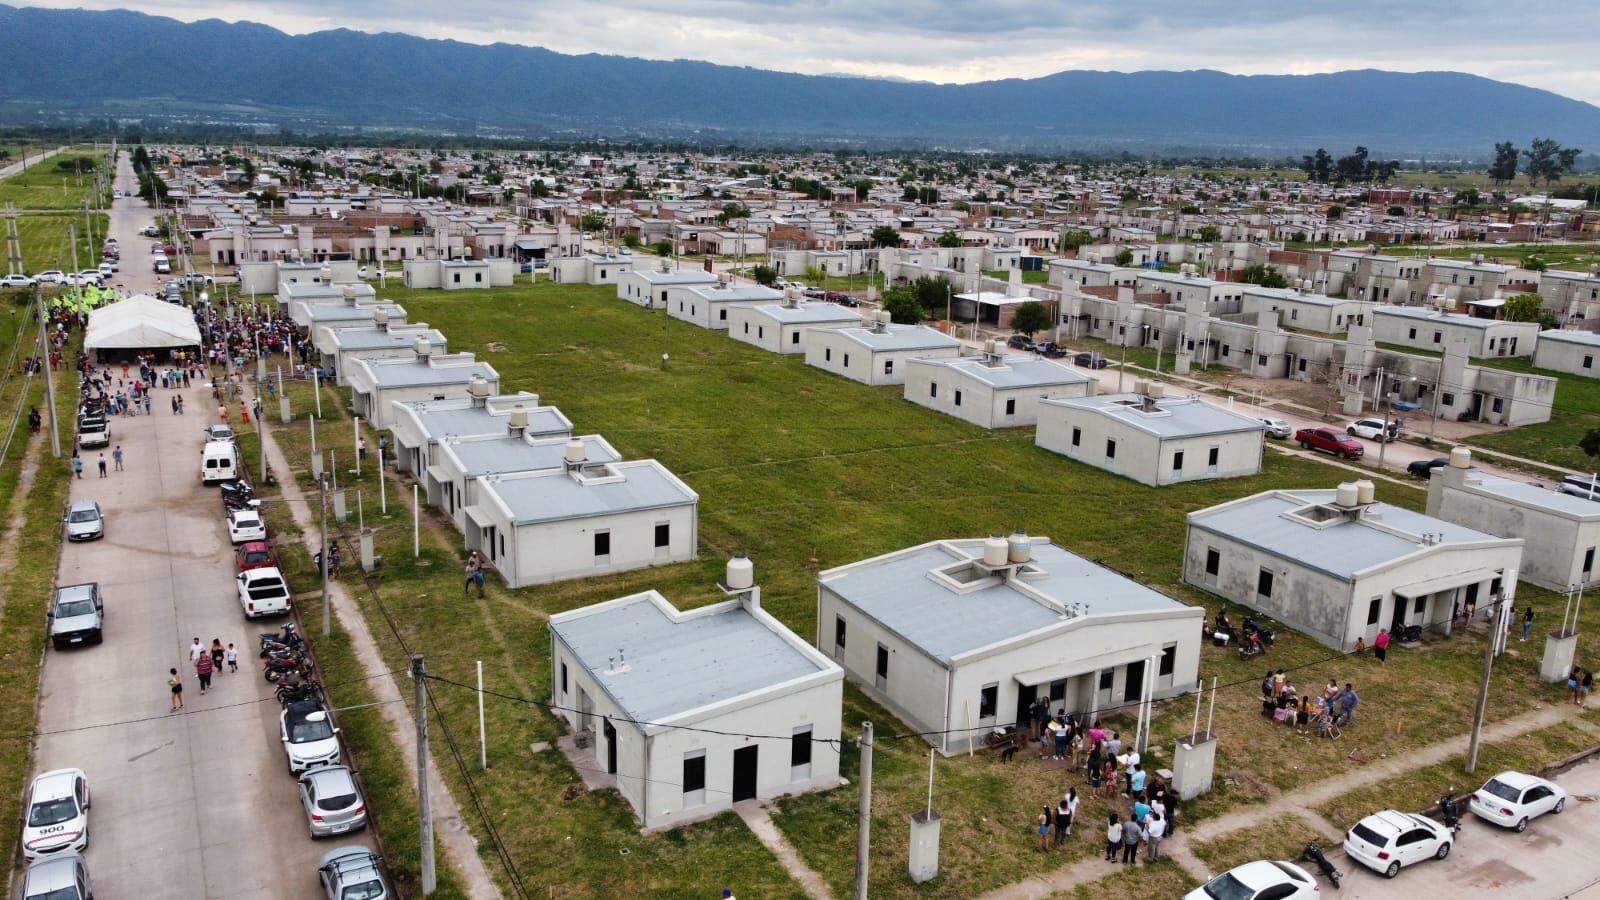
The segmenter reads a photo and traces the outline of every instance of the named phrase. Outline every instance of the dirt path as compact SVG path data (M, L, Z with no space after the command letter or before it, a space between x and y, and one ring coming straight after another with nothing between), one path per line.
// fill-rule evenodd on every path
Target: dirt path
M18 542L8 538L18 533L26 524L26 505L44 453L43 446L44 440L42 430L37 434L31 435L24 451L17 483L4 514L5 529L0 534L0 573L8 571L15 562ZM0 595L0 608L4 607L4 597Z

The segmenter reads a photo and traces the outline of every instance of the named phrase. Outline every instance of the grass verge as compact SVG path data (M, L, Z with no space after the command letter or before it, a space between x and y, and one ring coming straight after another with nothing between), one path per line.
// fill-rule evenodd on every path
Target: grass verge
M1263 859L1296 861L1300 859L1306 842L1314 840L1325 845L1327 841L1305 819L1291 814L1267 823L1236 831L1196 845L1192 848L1194 854L1206 864L1210 872L1217 874L1247 862Z

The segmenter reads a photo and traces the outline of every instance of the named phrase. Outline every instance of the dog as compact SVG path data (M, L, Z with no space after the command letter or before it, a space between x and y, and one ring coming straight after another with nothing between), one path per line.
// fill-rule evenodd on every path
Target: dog
M1010 763L1017 753L1019 748L1014 744L1004 749L1000 755L1002 763Z

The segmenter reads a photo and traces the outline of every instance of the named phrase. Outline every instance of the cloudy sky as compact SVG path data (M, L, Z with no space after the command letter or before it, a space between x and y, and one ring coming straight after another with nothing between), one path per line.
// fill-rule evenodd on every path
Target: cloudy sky
M1462 71L1546 89L1600 104L1600 2L1472 0L1344 0L1338 3L1274 0L1147 0L1131 3L1102 0L649 0L314 0L137 0L35 0L32 6L126 8L188 20L207 18L257 21L294 33L342 27L366 31L393 31L479 43L503 42L543 46L566 53L596 52L660 59L682 58L808 73L856 74L951 82L1038 76L1065 69L1136 70L1210 68L1239 74L1312 73L1358 68Z

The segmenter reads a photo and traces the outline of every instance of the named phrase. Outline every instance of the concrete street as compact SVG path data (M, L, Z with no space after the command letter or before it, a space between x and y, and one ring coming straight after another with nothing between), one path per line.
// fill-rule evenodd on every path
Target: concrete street
M1343 857L1334 862L1346 875L1338 895L1351 900L1412 900L1419 897L1490 897L1589 900L1600 898L1600 868L1593 853L1600 841L1600 763L1592 762L1578 766L1556 779L1572 796L1563 813L1534 820L1523 834L1492 826L1467 813L1448 860L1422 862L1406 869L1391 881Z
M85 453L84 478L72 485L72 497L98 500L107 517L107 535L102 541L64 548L58 583L99 581L108 614L104 645L46 654L42 680L37 768L81 767L88 774L93 798L89 863L98 898L308 898L320 895L315 869L320 856L334 846L368 840L365 833L326 842L312 842L278 736L277 705L255 657L256 634L281 625L281 619L250 622L243 617L234 592L231 554L216 490L199 485L200 429L215 417L209 389L201 383L185 392L186 413L170 413L170 391L157 390L152 415L113 419L111 438L125 450L125 471L100 480L96 472L97 450ZM149 291L155 280L145 259L150 241L136 235L151 215L140 199L117 200L110 229L123 245L123 271L113 281L130 290ZM215 676L213 691L202 697L186 648L195 636L208 646L214 637L240 648L240 672ZM169 714L167 672L173 666L184 676L186 710ZM126 154L119 161L118 188L131 193L135 187ZM27 527L60 527L48 521Z

